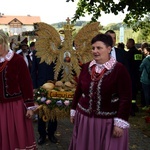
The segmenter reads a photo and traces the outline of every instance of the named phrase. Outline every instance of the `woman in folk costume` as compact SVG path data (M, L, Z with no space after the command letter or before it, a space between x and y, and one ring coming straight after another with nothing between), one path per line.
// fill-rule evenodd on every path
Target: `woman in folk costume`
M92 54L94 59L87 63L82 65L82 69L79 78L77 87L74 96L71 112L71 121L74 125L72 139L70 143L69 150L124 150L128 150L128 130L129 126L128 119L130 114L131 102L131 82L130 77L127 70L121 63L117 62L114 58L110 56L111 49L113 44L112 38L108 35L104 34L99 34L93 38L91 42L92 46Z
M30 76L29 71L23 57L15 53L11 50L9 50L8 40L8 36L1 30L0 31L0 150L34 150L36 149L36 145L34 136L34 132L32 124L32 119L34 105L33 98L33 93L32 82Z

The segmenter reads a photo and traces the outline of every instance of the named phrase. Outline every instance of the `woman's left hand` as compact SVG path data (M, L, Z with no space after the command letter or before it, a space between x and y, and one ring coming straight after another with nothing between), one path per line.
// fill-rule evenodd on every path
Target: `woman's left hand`
M121 137L123 134L123 129L116 126L114 126L113 132L113 136L117 137Z
M26 117L30 119L32 118L33 114L33 110L29 110L31 109L27 110Z

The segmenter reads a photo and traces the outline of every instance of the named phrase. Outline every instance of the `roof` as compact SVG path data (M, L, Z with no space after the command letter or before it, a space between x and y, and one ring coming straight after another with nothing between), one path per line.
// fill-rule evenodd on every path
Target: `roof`
M41 20L39 16L33 16L27 15L29 16L0 16L0 24L8 24L15 19L16 19L22 23L23 24L32 24L37 22L41 22Z

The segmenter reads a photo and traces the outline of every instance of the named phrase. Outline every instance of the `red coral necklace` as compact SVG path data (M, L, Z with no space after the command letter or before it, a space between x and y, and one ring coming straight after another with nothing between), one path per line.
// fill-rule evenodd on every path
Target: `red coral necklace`
M101 72L102 73L96 73L95 69L96 65L95 64L92 68L91 73L91 79L92 81L96 81L100 80L100 79L106 71L108 69L104 68Z
M0 68L0 72L2 72L4 68L5 68L8 62L9 61L4 61L6 62L3 62L2 66Z

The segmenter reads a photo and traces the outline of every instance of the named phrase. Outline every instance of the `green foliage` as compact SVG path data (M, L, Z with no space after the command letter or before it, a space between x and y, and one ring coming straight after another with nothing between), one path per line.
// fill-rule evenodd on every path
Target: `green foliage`
M56 98L48 97L48 91L45 89L41 87L37 89L34 93L34 99L35 103L37 103L39 105L45 105L50 109L58 108L61 109L67 109L67 108L69 109L71 105L72 101L73 100L61 98Z
M114 0L79 0L78 4L77 9L73 18L72 17L72 22L76 22L81 16L84 17L87 12L90 15L92 15L91 22L97 21L103 11L106 14L112 13L116 15L120 12L123 12L127 11L126 17L125 17L124 21L129 27L133 27L133 30L137 31L140 28L144 26L145 24L137 25L137 23L143 19L150 11L150 4L149 0L121 0L118 2L114 2ZM71 0L67 0L68 3ZM140 25L144 25L142 26Z
M140 31L135 32L132 28L129 28L125 25L123 25L124 27L124 43L126 46L126 43L129 38L133 38L134 39L136 43L142 43L140 42L143 41L138 38L140 33ZM122 26L122 23L115 24L113 23L114 24L109 24L102 29L104 30L100 32L105 33L106 31L111 29L115 31L116 35L116 44L120 42L119 40L120 38L119 39L120 35L120 27ZM116 26L117 27L116 30L112 28Z
M146 16L144 20L138 23L138 27L139 25L141 27L139 37L138 38L139 40L144 41L150 42L150 14L147 15L149 16ZM144 25L144 28L141 28L143 27Z
M61 22L57 23L51 24L53 27L58 28L63 28L63 26L67 23L65 22ZM78 22L74 22L74 26L78 26L81 27L87 24L87 21L76 21Z
M121 23L116 23L118 24L114 23L111 23L107 25L108 26L103 27L105 31L106 30L110 30L108 29L115 30L120 30L121 25L122 26L125 28L127 28L127 27L125 24Z
M120 27L123 25L125 31L123 32L125 33L124 36L124 43L126 44L128 38L133 38L137 44L138 43L146 42L150 43L150 24L148 18L150 19L150 17L147 17L144 19L143 24L145 20L145 23L147 27L143 28L138 31L136 31L126 25L127 24L121 23L111 23L106 26L103 26L101 30L100 31L101 33L105 33L107 30L111 29L115 31L116 33L117 40L116 43L120 42L119 41ZM73 33L73 38L83 26L89 22L80 21L79 25L81 23L83 24L80 26L74 26L75 30ZM59 24L61 23L57 23L52 25L59 31L60 29L59 27L58 29L58 24ZM78 25L78 24L79 23L75 24Z
M77 21L77 23L76 21L74 25L77 26L81 26L79 27L86 25L88 23L85 21Z

